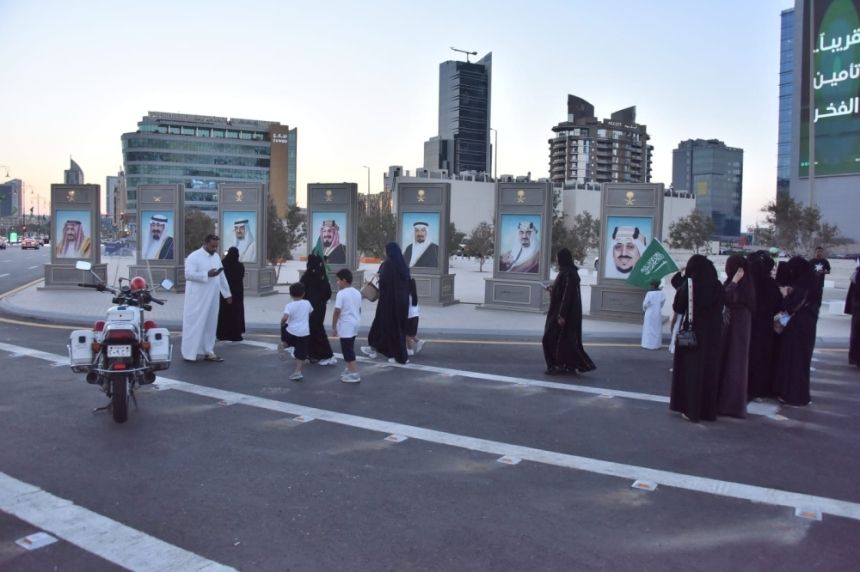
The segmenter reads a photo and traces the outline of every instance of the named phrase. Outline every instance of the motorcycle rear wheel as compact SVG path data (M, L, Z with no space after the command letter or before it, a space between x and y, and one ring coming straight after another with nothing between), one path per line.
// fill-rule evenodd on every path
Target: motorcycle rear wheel
M129 401L127 376L116 376L111 381L112 388L111 405L113 420L118 423L123 423L127 421L128 415L128 401Z

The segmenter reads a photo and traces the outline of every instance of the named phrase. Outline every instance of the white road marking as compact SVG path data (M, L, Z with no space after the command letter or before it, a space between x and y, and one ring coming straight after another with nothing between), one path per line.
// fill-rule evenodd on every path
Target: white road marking
M657 395L574 384L568 384L478 372L410 363L404 364L390 363L363 357L357 357L358 362L388 366L439 374L448 377L456 376L483 381L491 381L514 384L518 386L527 386L594 394L601 398L619 397L667 404L671 401L668 396ZM752 402L747 405L747 413L752 415L769 416L775 414L780 410L780 406L772 403ZM276 345L263 342L249 341L240 342L248 345L273 350L277 349ZM335 357L343 359L341 354L335 353Z
M28 270L30 270L34 269L39 268L39 265L36 265L28 267Z
M860 521L860 503L752 485L585 457L467 436L311 407L208 387L159 376L157 383L160 389L171 389L216 400L222 400L294 416L300 416L389 435L393 434L448 446L500 456L514 457L522 460L632 480L641 480L684 490L797 509L807 512L815 511ZM4 343L0 343L0 350L25 354L52 362L65 362L65 357Z
M163 541L79 506L68 500L53 495L41 489L0 472L0 510L27 522L87 551L124 568L137 571L188 570L211 572L235 570Z
M10 276L9 272L4 274L0 274L0 278L4 278L5 277Z

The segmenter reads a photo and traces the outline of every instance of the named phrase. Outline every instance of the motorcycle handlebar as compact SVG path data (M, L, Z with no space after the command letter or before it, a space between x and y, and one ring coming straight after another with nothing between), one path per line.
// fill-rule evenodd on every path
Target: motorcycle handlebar
M164 305L164 301L151 297L151 301L160 305Z

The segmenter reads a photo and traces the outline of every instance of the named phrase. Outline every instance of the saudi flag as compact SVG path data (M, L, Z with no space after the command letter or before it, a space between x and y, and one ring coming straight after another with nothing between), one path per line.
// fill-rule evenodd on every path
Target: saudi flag
M644 289L651 289L651 282L660 280L665 276L677 272L679 269L661 242L657 239L653 239L641 255L627 279L627 283Z

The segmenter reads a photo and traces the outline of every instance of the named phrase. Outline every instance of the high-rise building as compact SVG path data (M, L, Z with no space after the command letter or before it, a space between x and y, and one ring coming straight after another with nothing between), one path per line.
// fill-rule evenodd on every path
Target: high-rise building
M476 62L448 61L439 64L439 98L438 135L425 142L424 168L431 171L444 170L454 175L469 171L491 173L492 162L490 140L492 54L491 52Z
M695 208L714 221L713 240L734 240L740 236L741 209L742 201L743 150L726 146L723 142L715 139L707 140L698 139L682 141L673 152L673 175L672 182L673 190L680 192L692 192L695 196Z
M297 129L282 125L278 122L157 112L149 112L138 124L138 131L122 134L124 169L126 180L126 208L129 213L137 212L137 186L148 184L182 184L185 188L185 206L202 210L215 217L217 209L217 184L225 182L261 182L267 184L279 216L285 216L288 206L296 206L296 177Z
M23 215L23 194L24 184L22 180L18 179L10 179L0 184L0 217L19 216Z
M791 67L791 144L789 196L804 206L812 204L819 209L822 222L837 226L844 237L860 242L860 200L856 197L860 186L860 86L856 80L860 55L860 46L846 30L856 30L858 3L854 0L796 0L793 12L782 11L783 26L786 18L790 18L793 31ZM814 167L810 170L810 155L814 155ZM811 134L815 145L810 145ZM810 47L810 35L814 43Z
M81 185L85 184L84 173L78 164L72 159L70 159L70 168L64 171L64 184L69 185Z
M652 146L648 144L647 126L636 123L636 106L613 112L610 119L599 120L595 117L594 106L580 97L568 95L568 119L552 128L555 136L549 140L550 154L550 179L555 187L572 187L578 184L599 182L650 182Z
M785 9L781 14L779 88L778 127L777 180L777 193L789 193L791 175L792 109L794 53L794 9Z

